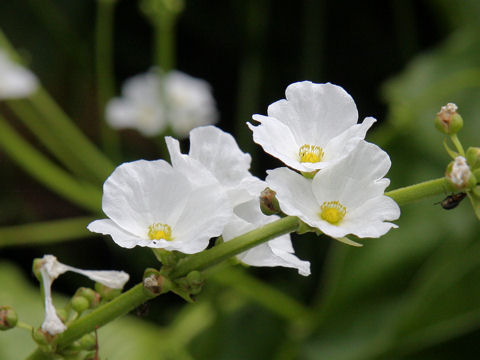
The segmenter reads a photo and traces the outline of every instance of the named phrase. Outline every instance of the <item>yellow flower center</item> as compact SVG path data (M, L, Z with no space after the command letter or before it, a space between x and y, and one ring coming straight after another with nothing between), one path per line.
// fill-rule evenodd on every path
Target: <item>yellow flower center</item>
M310 145L306 144L301 146L299 150L299 154L300 162L305 162L314 163L322 161L322 159L324 155L323 149L321 147L314 145Z
M345 206L337 201L330 201L324 202L321 206L321 210L318 214L320 218L330 223L335 225L339 223L344 217L347 211Z
M160 223L155 223L149 226L148 237L152 240L156 240L163 239L169 241L173 240L172 236L171 235L171 228L169 225Z

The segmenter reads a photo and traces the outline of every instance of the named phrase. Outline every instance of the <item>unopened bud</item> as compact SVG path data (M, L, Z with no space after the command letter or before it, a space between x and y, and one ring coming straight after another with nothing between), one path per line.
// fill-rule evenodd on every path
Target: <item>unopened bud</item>
M71 306L76 312L81 313L86 310L90 307L90 303L88 299L82 296L74 296L71 300Z
M260 207L262 212L266 215L272 215L277 214L281 212L280 207L278 201L276 197L276 192L271 189L267 187L261 193L259 198L260 200Z
M47 345L51 343L55 337L55 335L52 335L48 332L41 329L42 328L38 328L32 332L32 335L33 339L37 344L42 345Z
M194 295L200 293L205 282L205 280L203 276L200 272L195 270L196 271L191 271L186 277L187 282L190 293Z
M446 173L445 175L447 180L451 185L453 190L460 190L472 188L476 185L476 179L469 167L465 158L461 156L457 156L454 161L450 163L447 167Z
M80 345L82 349L87 350L93 350L96 346L97 341L95 335L90 333L85 335L81 338L79 340Z
M15 311L12 307L8 306L1 306L0 309L0 330L8 330L15 327L17 323L18 319L17 313Z
M471 147L467 149L466 156L467 162L472 170L474 170L480 167L480 148L478 147Z
M93 289L84 287L81 287L76 291L75 296L81 296L89 300L89 307L94 308L99 303L100 299L100 294L99 294L95 291Z
M449 103L446 105L441 107L441 110L437 114L435 118L435 125L438 130L444 134L451 135L455 134L462 129L463 125L463 120L461 116L457 112L458 107L453 103Z

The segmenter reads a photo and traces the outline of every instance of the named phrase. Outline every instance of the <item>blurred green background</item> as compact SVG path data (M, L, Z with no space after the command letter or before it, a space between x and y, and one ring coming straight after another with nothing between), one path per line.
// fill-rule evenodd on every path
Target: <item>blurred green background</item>
M385 359L478 359L480 355L480 249L479 224L467 199L451 212L433 204L443 199L444 195L403 207L399 227L380 239L364 240L364 248L351 248L325 237L299 236L293 240L298 257L312 262L312 275L305 279L289 269L249 268L213 276L194 305L189 305L169 294L151 301L147 315L121 319L99 331L101 357L111 359L311 359L356 360ZM331 0L282 2L272 0L202 1L186 0L185 9L179 16L176 31L176 68L211 83L222 118L218 125L235 136L243 150L252 153L254 174L264 179L265 170L281 164L263 153L253 142L245 124L253 113L265 114L268 104L283 97L286 86L295 81L331 82L343 86L355 99L361 118L372 115L379 120L366 139L380 145L392 156L391 189L442 176L449 159L442 146L443 137L433 127L433 118L443 104L455 101L466 123L459 136L465 147L480 145L480 4L477 0L451 1L446 0L338 1ZM62 235L58 227L60 241L49 244L33 244L34 237L25 224L81 217L99 217L54 194L24 172L4 152L0 150L0 303L16 306L21 320L39 326L43 315L39 289L30 272L32 259L47 253L55 254L62 262L85 269L123 269L131 274L130 286L139 281L145 267L155 266L156 261L149 249L121 249L109 239L87 233L81 226ZM97 0L19 0L0 2L0 26L45 87L88 137L100 146L101 110L97 105L94 44ZM114 62L117 94L124 79L147 70L152 64L153 31L134 0L121 0L116 4L114 27ZM158 142L143 138L134 130L121 131L122 156L114 162L159 158ZM23 359L35 348L27 333L19 329L0 334L0 359ZM87 285L80 277L64 276L55 281L56 301L72 295L78 286ZM48 156L46 149L2 102L0 111L29 142ZM268 287L289 295L300 309L284 310L264 304L277 302L279 294L267 292Z

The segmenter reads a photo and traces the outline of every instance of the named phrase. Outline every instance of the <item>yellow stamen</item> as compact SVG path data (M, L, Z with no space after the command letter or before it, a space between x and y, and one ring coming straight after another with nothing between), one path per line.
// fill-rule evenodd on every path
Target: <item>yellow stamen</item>
M330 201L324 202L321 206L321 210L318 214L320 218L330 223L335 225L339 223L344 217L347 211L345 206L337 201Z
M321 147L314 145L308 145L306 144L301 146L299 150L299 154L300 162L305 162L314 163L322 161L322 159L324 155L323 149Z
M169 241L173 240L172 236L171 235L171 228L169 225L160 223L155 223L149 226L148 237L152 240L156 240L163 239Z

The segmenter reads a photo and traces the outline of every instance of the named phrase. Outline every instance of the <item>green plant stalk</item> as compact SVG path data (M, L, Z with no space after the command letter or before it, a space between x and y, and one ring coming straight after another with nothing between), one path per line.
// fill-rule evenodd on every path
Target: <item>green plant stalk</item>
M447 183L445 178L439 178L437 179L431 180L393 190L385 193L385 195L390 197L396 201L399 206L418 201L424 198L439 194L445 193L448 188Z
M155 63L159 66L163 73L173 70L175 66L175 31L174 31L176 20L176 16L172 14L165 14L154 19L151 20L154 28L154 35Z
M179 278L185 276L190 272L194 270L202 271L231 257L267 241L282 235L296 231L299 225L298 218L293 216L287 216L264 226L239 236L229 241L202 252L190 255L182 259L170 275L172 279Z
M95 218L89 217L77 217L72 218L12 226L0 228L0 248L8 246L49 244L56 242L60 242L88 237L94 235L85 228Z
M114 12L116 1L108 0L97 0L96 36L95 43L96 49L95 56L97 91L97 99L99 118L104 119L101 123L101 128L103 148L110 157L114 159L120 158L120 140L117 133L106 124L104 117L105 108L107 103L115 94L115 89L113 67L114 62L113 57L113 42Z
M84 178L87 170L71 151L64 144L47 125L47 124L39 119L39 115L35 112L30 103L22 99L20 100L13 100L7 101L7 104L11 110L15 113L16 117L20 119L49 151L53 155L67 168L73 172L78 176Z
M57 341L57 345L59 349L65 348L67 346L72 342L84 335L93 331L98 327L98 328L123 315L134 309L145 302L161 294L154 295L145 290L143 283L140 283L109 302L99 307L88 314L76 320L61 334L59 334Z
M68 147L94 176L102 183L114 171L114 165L104 154L100 152L70 119L44 89L40 88L37 92L31 95L29 99L38 112L42 114L44 121L46 121L54 133L58 134L66 147Z
M461 156L465 157L465 152L461 143L459 139L458 138L457 134L453 134L449 136L452 142L455 146L457 150L457 151Z
M85 183L80 183L69 174L54 164L35 149L20 136L16 132L1 116L0 119L0 145L10 156L14 161L31 175L50 189L76 204L88 210L98 213L101 207L101 200L102 194L97 188Z

